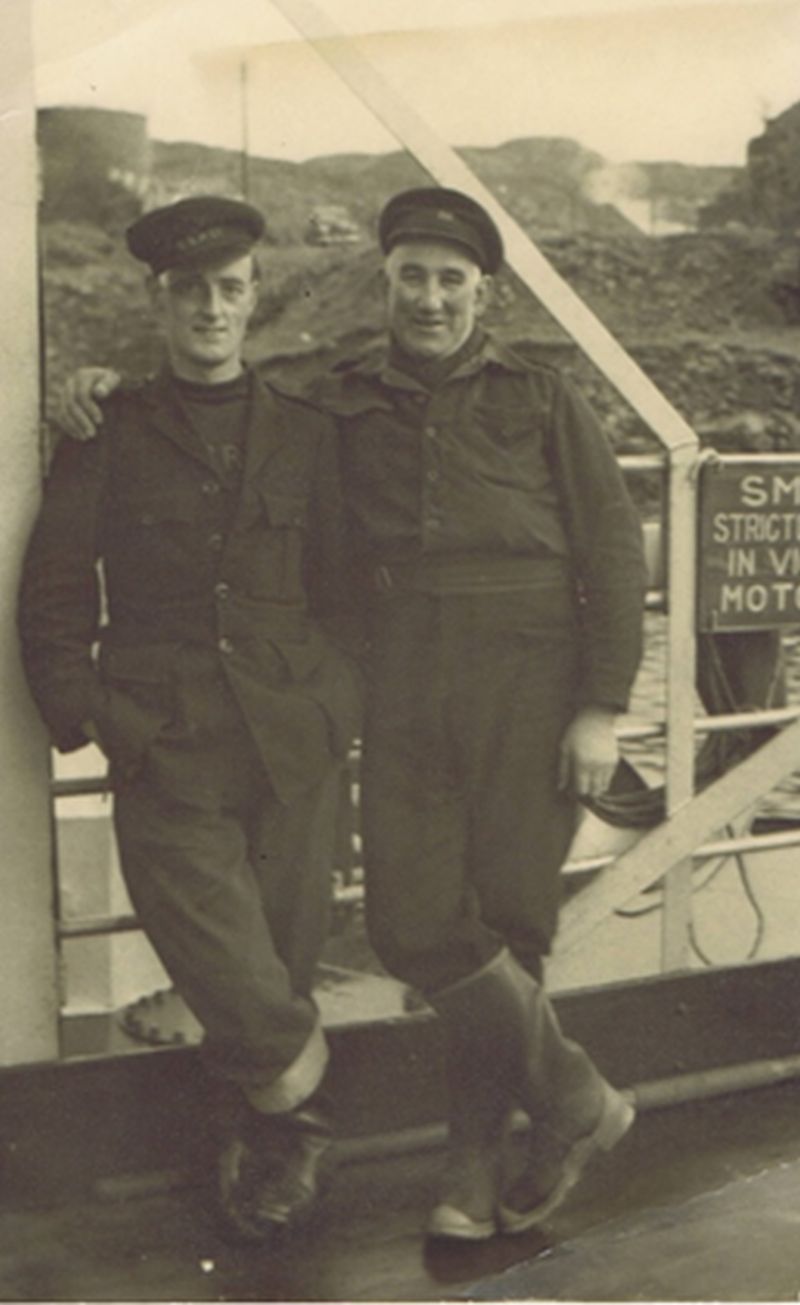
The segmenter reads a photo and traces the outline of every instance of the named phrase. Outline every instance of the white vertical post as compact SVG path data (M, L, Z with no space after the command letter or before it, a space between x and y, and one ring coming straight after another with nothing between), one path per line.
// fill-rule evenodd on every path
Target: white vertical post
M3 241L3 311L0 315L0 592L0 753L3 759L0 799L0 987L4 1013L0 1026L0 1065L52 1058L58 1051L58 1010L51 865L51 829L48 745L23 679L16 635L16 598L21 558L39 496L39 349L36 248L37 180L30 0L3 0L0 9L0 225Z
M694 795L694 728L696 642L695 625L697 474L698 454L696 445L671 451L669 468L668 553L667 719L668 725L666 759L666 816L668 820ZM692 860L689 856L674 867L665 875L661 940L662 971L675 970L688 966L692 901Z

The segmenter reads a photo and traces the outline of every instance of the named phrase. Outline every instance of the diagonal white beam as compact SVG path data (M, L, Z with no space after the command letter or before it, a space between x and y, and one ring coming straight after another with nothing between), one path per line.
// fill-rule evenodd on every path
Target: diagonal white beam
M750 808L756 795L769 791L798 766L800 759L800 721L796 721L672 814L670 819L645 835L594 882L565 904L561 914L558 941L559 956L567 956L613 911L658 880L666 870L688 857L695 848L717 830Z
M437 182L468 193L486 208L502 232L509 264L563 328L625 398L667 449L696 448L699 442L690 426L535 246L526 232L516 223L456 153L391 85L313 0L272 0L273 4L406 149L412 153Z
M668 824L646 839L648 852L628 852L624 869L632 883L618 894L619 867L593 888L591 901L567 913L566 928L584 936L619 902L674 867L666 882L663 945L664 966L680 967L684 960L690 905L691 864L687 856L704 831L685 839L685 851L676 852L674 815L691 796L693 745L692 723L695 643L693 620L694 600L696 484L695 479L699 442L691 427L553 267L453 149L441 140L427 122L400 96L348 36L341 32L315 0L272 0L278 10L437 182L469 193L491 214L503 235L508 262L551 315L622 395L668 451L670 468L668 703L670 724L667 759ZM755 788L749 793L763 791L763 772L751 773Z

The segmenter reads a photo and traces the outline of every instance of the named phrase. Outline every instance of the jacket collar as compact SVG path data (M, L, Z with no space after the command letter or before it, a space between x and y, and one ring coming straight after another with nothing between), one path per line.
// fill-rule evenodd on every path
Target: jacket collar
M393 389L402 389L419 392L425 388L412 377L392 365L386 343L380 350L376 349L364 355L353 363L344 365L340 372L340 381L345 388L350 377L374 381ZM510 372L524 373L527 369L523 360L487 332L482 332L483 337L481 347L466 359L449 377L449 381L476 374L487 367L494 366Z
M215 472L214 462L191 428L170 369L164 367L148 384L142 395L149 406L152 423L159 433L176 445L186 454ZM283 420L271 391L260 382L254 372L245 435L245 456L244 479L248 480L257 474L281 443L284 432Z
M180 448L183 453L213 470L213 465L209 455L192 430L189 423L170 369L166 365L149 381L141 396L150 409L150 421L158 433Z
M251 394L245 438L245 453L244 482L250 482L258 475L265 464L284 443L287 434L285 419L271 388L262 383L253 372Z

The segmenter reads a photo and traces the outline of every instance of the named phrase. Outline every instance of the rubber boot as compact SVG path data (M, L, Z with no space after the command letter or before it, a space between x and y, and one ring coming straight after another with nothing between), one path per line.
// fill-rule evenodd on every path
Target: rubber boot
M445 1019L445 1063L449 1104L448 1155L437 1204L430 1215L427 1230L430 1236L472 1241L485 1240L498 1232L496 1213L500 1189L504 1140L511 1117L512 1102L504 1086L497 1081L492 1069L477 1053L472 1038L465 1039L458 1024L449 1025Z
M323 1092L317 1091L310 1099L292 1111L279 1114L263 1114L241 1099L236 1126L230 1131L219 1157L219 1199L224 1222L230 1234L241 1240L263 1242L307 1213L317 1195L321 1164L332 1142L332 1129Z
M568 1122L552 1124L549 1120L532 1121L528 1164L520 1176L505 1190L497 1210L498 1227L506 1234L520 1234L545 1222L563 1202L582 1175L590 1161L600 1152L609 1151L619 1142L633 1123L635 1111L631 1100L603 1080L601 1105L593 1121L580 1132Z
M484 969L432 997L431 1001L449 1025L458 1027L474 1048L474 1055L493 1067L494 1078L515 1098L531 1120L531 1160L521 1178L505 1193L496 1213L501 1231L509 1233L523 1232L546 1219L560 1205L598 1149L609 1150L629 1128L634 1116L633 1106L607 1083L581 1046L563 1035L551 1003L540 984L504 948Z

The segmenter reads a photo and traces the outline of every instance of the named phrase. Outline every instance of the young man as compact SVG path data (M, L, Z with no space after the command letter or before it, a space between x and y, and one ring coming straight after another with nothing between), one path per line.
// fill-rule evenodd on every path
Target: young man
M433 1235L469 1239L521 1232L545 1220L558 1207L590 1158L621 1139L634 1117L630 1104L605 1081L584 1051L564 1037L542 985L542 965L556 929L560 869L575 829L578 799L605 791L618 761L613 716L624 708L640 656L645 571L639 524L611 450L587 405L553 369L523 359L491 338L478 324L504 253L499 232L483 208L460 192L427 187L402 193L388 202L378 222L388 296L389 349L341 366L316 388L314 399L337 419L351 536L368 610L371 661L361 795L368 924L373 945L388 970L421 990L442 1018L450 1095L450 1161L428 1229ZM529 1161L515 1168L505 1158L509 1118L520 1105L531 1121ZM88 373L69 404L76 432L97 414L89 392L98 375Z
M24 565L18 618L30 688L57 747L68 752L94 739L109 758L121 865L137 915L177 988L204 1028L207 1064L234 1088L220 1170L223 1208L235 1231L257 1239L290 1220L313 1198L317 1163L331 1134L319 1097L328 1053L311 992L316 961L326 936L339 772L359 720L358 690L351 663L322 630L343 601L342 507L331 424L316 409L262 385L242 365L242 343L259 291L254 248L264 229L259 211L237 201L200 196L148 213L128 230L129 249L149 266L148 289L167 346L165 367L156 379L113 395L99 438L83 445L64 439L56 451ZM102 620L97 562L102 562L107 617Z

